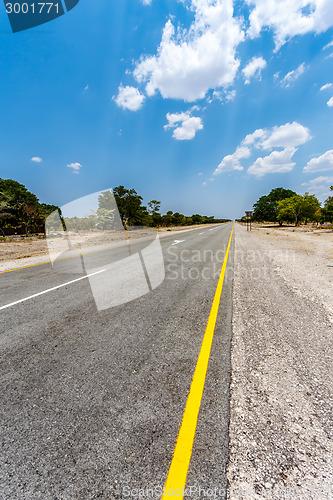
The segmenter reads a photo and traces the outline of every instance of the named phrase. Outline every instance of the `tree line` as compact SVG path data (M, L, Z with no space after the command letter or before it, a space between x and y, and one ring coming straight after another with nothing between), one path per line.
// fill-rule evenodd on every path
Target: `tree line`
M13 234L43 233L44 231L46 218L53 212L59 208L56 206L39 202L37 196L32 193L23 185L13 180L0 178L0 232L2 236Z
M230 219L217 219L213 216L204 216L199 214L195 214L188 216L178 212L169 211L162 215L160 211L161 201L154 199L149 202L147 206L143 205L143 198L133 189L127 189L121 185L109 191L102 192L98 200L98 209L88 216L80 218L74 217L64 220L66 227L71 230L87 230L98 229L103 230L112 229L117 227L117 222L115 218L115 207L120 217L121 225L126 229L130 226L138 226L159 227L182 226L228 222Z
M99 197L98 209L86 217L73 217L69 219L62 219L61 210L57 206L43 203L23 185L13 180L0 178L0 233L4 236L14 234L33 234L45 232L45 221L51 213L58 212L65 227L70 230L87 230L110 229L114 226L115 208L118 208L121 222L124 227L133 226L144 226L159 227L180 226L200 224L220 223L230 221L226 219L217 219L213 216L205 216L198 214L187 216L178 212L169 211L162 216L160 209L161 202L154 199L149 202L147 206L143 205L143 198L133 189L127 189L123 186L115 187L112 191L105 191Z
M322 206L316 196L308 193L300 195L291 190L280 187L274 189L267 195L262 196L254 205L253 217L252 220L259 222L277 222L281 226L285 223L293 223L298 226L301 223L315 222L320 223L333 223L333 195L327 198ZM333 185L329 189L333 192Z

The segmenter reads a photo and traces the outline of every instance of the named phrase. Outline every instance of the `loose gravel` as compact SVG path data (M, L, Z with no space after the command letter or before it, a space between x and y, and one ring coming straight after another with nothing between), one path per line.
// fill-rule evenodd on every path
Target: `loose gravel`
M333 480L331 431L332 427L332 365L331 342L332 338L333 270L331 266L332 236L319 236L257 229L249 234L245 228L237 224L235 232L236 237L232 355L231 409L230 434L230 456L228 468L229 499L333 499Z

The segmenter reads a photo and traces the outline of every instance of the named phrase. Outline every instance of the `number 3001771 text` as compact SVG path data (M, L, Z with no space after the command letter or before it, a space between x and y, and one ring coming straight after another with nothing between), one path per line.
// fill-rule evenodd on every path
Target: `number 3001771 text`
M51 2L47 3L39 2L34 2L32 3L6 3L6 10L7 14L49 14L59 13L59 2Z

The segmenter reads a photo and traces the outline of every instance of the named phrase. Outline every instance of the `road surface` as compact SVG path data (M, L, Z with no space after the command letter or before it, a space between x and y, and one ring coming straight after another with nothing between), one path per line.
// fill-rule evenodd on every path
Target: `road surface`
M88 280L82 275L65 273L47 264L1 274L1 350L2 438L1 499L86 499L159 498L166 481L202 343L229 241L231 245L202 398L186 485L192 498L203 498L203 492L211 489L218 493L215 498L224 498L228 452L231 319L232 315L232 272L234 241L230 239L232 224L206 227L161 239L166 275L164 282L153 291L129 303L98 312ZM101 266L115 256L120 260L122 248L98 253L95 258ZM136 243L131 248L134 254L143 243Z

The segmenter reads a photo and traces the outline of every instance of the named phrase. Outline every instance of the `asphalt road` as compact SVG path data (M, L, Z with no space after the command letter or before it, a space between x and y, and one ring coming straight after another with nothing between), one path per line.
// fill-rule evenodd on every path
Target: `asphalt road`
M166 480L198 357L212 305L232 227L227 224L209 228L203 228L161 239L166 275L161 285L139 299L98 312L88 279L81 279L82 275L46 264L0 275L1 369L2 421L0 499L83 499L158 498ZM204 498L204 492L213 488L217 498L223 498L226 487L225 469L228 456L230 349L232 306L232 269L234 244L232 240L205 385L187 480L188 498ZM111 259L122 259L122 249L96 253L94 265L103 266ZM143 246L143 242L130 246L133 253ZM51 289L55 289L22 302L16 302Z

